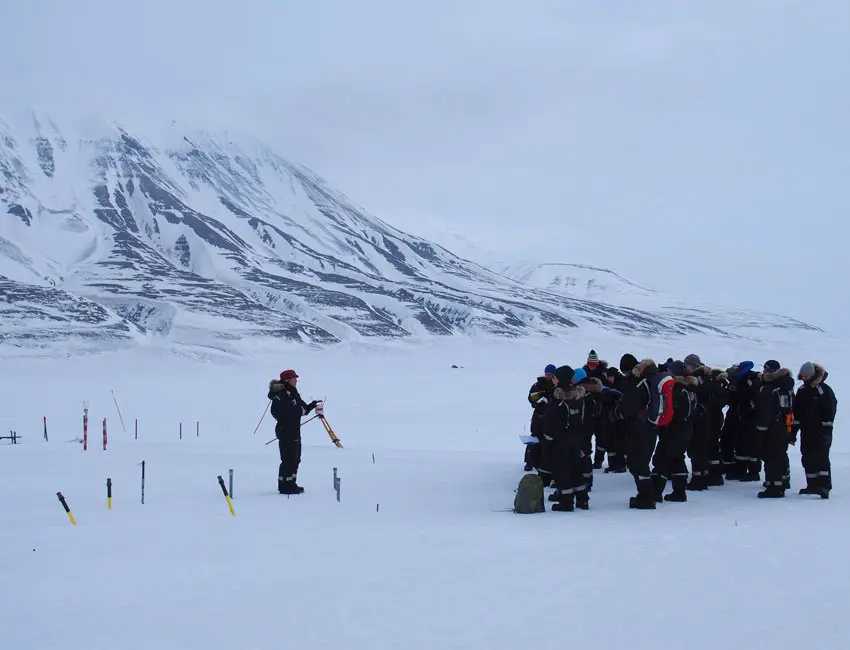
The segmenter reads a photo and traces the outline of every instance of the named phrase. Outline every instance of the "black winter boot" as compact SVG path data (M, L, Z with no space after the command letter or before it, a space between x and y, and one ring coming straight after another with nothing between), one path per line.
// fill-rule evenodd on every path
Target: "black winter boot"
M707 482L708 486L720 486L724 485L722 465L718 463L710 465L709 470L708 478Z
M758 493L758 498L785 498L785 490L781 487L771 486Z
M285 481L279 489L279 494L294 495L300 494L304 492L304 488L300 486L294 481Z
M686 491L687 477L685 476L672 476L672 483L673 491L669 494L665 495L664 500L668 502L687 502L687 496Z
M654 492L655 502L658 503L663 503L663 493L667 483L667 479L663 476L658 474L652 474L652 483Z
M574 494L561 494L557 492L555 493L556 499L551 508L552 511L561 512L570 512L574 511Z
M581 491L575 494L575 507L582 510L589 510L589 494L585 491Z
M694 473L689 483L687 483L686 488L687 490L696 491L703 491L708 489L707 475L699 474Z
M632 509L646 509L644 510L656 509L656 503L654 499L649 499L645 497L636 496L630 498L629 503L629 507Z

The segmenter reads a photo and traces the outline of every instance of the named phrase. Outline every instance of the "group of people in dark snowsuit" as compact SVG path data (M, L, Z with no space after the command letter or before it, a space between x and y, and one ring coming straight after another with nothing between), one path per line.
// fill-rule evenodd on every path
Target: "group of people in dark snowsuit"
M789 444L796 444L798 436L807 485L798 492L828 499L832 486L829 454L838 399L826 381L828 374L819 363L804 362L796 377L803 384L795 390L794 376L776 360L765 361L761 373L747 360L722 371L704 365L697 354L689 354L681 362L669 358L663 365L625 353L616 368L610 366L592 349L585 364L578 369L550 364L529 390L528 400L533 410L530 429L535 442L526 446L525 471L537 471L545 486L556 488L549 498L554 512L588 508L594 469L601 469L607 455L606 473L632 473L637 491L628 504L635 509L655 509L658 502L687 502L687 491L702 491L730 480L760 482L764 471L763 491L758 492L758 498L782 498L790 487Z

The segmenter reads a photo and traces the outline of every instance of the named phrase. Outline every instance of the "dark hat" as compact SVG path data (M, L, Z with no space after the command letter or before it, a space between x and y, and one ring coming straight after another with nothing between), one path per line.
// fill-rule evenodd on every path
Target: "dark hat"
M558 380L559 384L569 384L572 379L573 379L575 372L573 368L565 365L557 368L555 372L555 376Z
M554 374L556 370L556 366L553 364L550 364L546 365L544 370L544 374L549 373L550 373Z
M766 372L774 373L780 370L781 365L778 361L774 360L769 360L765 362L763 369Z
M626 353L621 358L619 365L621 372L628 373L638 364L638 359L631 354Z
M298 376L294 370L289 369L280 373L280 381L286 381L294 378L298 378Z
M698 368L703 365L701 361L699 356L695 354L688 354L684 359L684 365L689 366L694 368Z
M686 372L686 364L681 361L675 361L668 365L668 369L671 375L681 377L685 376Z

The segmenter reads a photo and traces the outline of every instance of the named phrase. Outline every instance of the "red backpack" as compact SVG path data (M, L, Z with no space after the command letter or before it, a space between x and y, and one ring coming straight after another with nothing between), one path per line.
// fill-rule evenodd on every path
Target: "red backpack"
M673 377L668 373L660 372L644 380L649 388L650 400L647 411L647 420L651 423L658 427L664 427L670 424L673 418L674 412L673 389L675 383Z

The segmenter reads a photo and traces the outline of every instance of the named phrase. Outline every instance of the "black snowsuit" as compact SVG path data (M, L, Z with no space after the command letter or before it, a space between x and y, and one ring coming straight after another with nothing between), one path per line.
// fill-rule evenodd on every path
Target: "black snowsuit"
M591 435L595 437L595 449L593 453L592 465L594 469L601 469L607 452L610 445L606 419L600 414L593 423ZM608 361L600 361L595 368L591 368L586 363L583 367L588 379L597 379L606 385L607 381L607 373L609 366Z
M723 472L727 480L734 480L737 468L736 449L739 425L739 419L737 384L729 381L726 386L726 400L727 408L720 435L720 443Z
M529 403L533 409L530 425L530 434L540 440L539 444L526 445L524 461L527 471L529 466L537 470L546 487L552 482L552 471L550 455L550 446L544 438L545 414L548 403L551 399L555 384L543 377L539 377L529 390L528 397Z
M762 380L759 374L751 370L737 379L731 379L735 384L737 420L735 430L735 464L730 474L727 470L727 479L746 481L760 481L761 461L761 441L763 436L759 435L755 427L756 411L756 400L761 386ZM730 378L734 375L730 372Z
M619 406L620 410L626 422L626 440L628 467L637 487L637 496L630 498L630 507L641 509L655 509L655 493L652 481L650 465L657 441L657 427L647 420L647 410L650 404L651 395L648 381L659 372L654 360L648 359L637 364L624 379L624 393Z
M788 461L787 451L790 437L785 416L793 411L794 383L793 377L787 368L781 368L775 372L764 372L762 376L762 384L757 397L755 423L756 434L759 438L756 443L764 463L766 489L758 494L759 498L769 498L784 497L786 488Z
M605 473L623 473L627 471L626 448L626 429L625 422L620 415L618 406L623 394L623 384L624 378L617 368L611 367L607 370L606 387L612 389L602 392L605 404L604 413L608 462Z
M585 389L585 407L583 425L584 433L583 456L583 475L590 491L593 486L594 457L592 455L592 435L596 432L597 452L600 444L604 445L603 418L605 403L603 395L603 381L596 377L590 377L577 384Z
M726 388L722 383L714 379L715 371L705 366L701 366L694 371L692 375L697 381L695 389L699 400L698 412L693 423L693 433L688 449L688 455L691 459L692 479L688 486L688 490L705 490L710 485L722 485L723 481L719 447L722 424L722 409L726 399Z
M828 496L832 488L831 473L831 465L829 455L832 442L834 420L837 409L837 400L831 387L825 383L829 373L819 365L814 364L815 376L797 390L794 402L794 416L793 435L795 439L798 431L802 434L800 449L808 487L801 490L801 494L819 494L823 497Z
M652 461L652 478L656 502L660 502L668 480L672 483L673 492L663 497L665 501L683 502L687 501L686 490L688 479L688 470L685 460L685 454L694 431L695 424L698 420L698 379L693 376L675 376L673 392L674 416L668 427L658 427L659 440Z
M571 511L577 506L586 510L589 500L589 494L584 476L583 449L586 432L584 424L585 400L585 390L582 386L572 385L565 389L559 386L553 392L553 398L547 405L544 437L551 442L554 464L554 473L556 490L552 511Z
M296 481L301 459L301 418L306 415L315 408L317 402L305 403L295 387L276 379L270 381L269 386L268 398L272 400L270 411L276 421L275 434L278 440L281 460L278 475L278 489L281 494L297 494L303 491Z
M708 485L717 486L724 484L724 468L721 444L721 437L724 424L724 414L723 410L727 403L728 387L727 374L721 370L706 368L706 380L708 397L707 414L710 423L709 446L709 472Z

